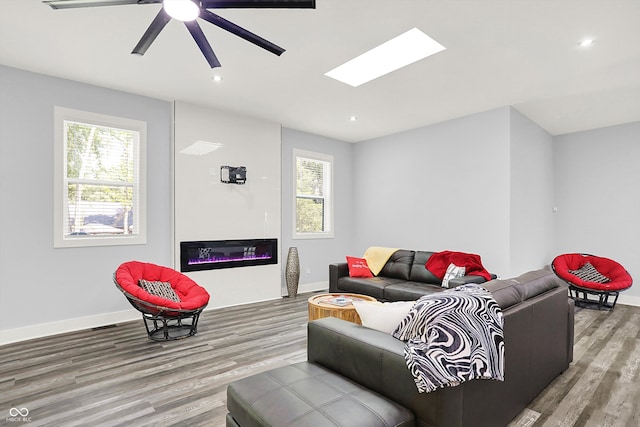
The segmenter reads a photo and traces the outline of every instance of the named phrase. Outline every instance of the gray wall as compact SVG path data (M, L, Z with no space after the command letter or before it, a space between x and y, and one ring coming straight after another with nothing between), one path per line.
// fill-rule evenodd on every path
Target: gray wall
M510 122L510 226L509 270L505 274L512 276L544 266L553 259L554 233L554 219L553 208L554 196L553 139L551 135L516 110L511 109Z
M640 122L553 137L510 106L433 125L356 144L353 153L353 255L362 254L367 247L374 245L432 250L448 249L480 253L487 269L504 277L511 277L549 264L557 254L569 252L587 252L619 260L634 277L640 277L640 199L637 194L640 171L636 163L640 155ZM636 286L622 294L620 301L640 305L640 289Z
M353 209L353 183L354 175L352 163L353 144L290 129L282 128L282 239L281 252L283 269L286 262L288 248L292 246L298 247L301 273L300 278L300 290L328 288L328 263L344 262L345 256L353 253L352 239L354 218ZM334 237L330 239L293 239L294 226L293 221L294 192L293 183L293 148L334 155Z
M490 271L505 274L509 266L509 219L510 212L509 123L510 107L505 107L357 144L354 150L354 247L356 255L361 254L370 246L382 246L437 251L448 249L481 254L484 264Z
M0 285L0 331L78 318L90 317L100 324L100 315L128 310L130 306L112 283L112 273L121 262L136 259L171 265L170 147L171 103L0 66L0 201L0 270L2 274ZM55 105L139 120L147 122L148 139L147 220L148 243L143 245L53 249L53 114Z
M555 179L556 183L555 202L557 207L555 253L582 252L611 258L621 263L637 281L636 285L622 294L622 299L635 299L635 303L640 305L640 255L640 198L638 192L640 177L638 162L640 158L640 122L559 136L555 137L554 156Z

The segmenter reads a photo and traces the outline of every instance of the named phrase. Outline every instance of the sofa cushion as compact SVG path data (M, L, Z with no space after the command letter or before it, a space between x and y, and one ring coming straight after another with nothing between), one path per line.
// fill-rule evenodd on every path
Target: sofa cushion
M339 278L338 281L337 292L345 292L369 295L380 300L384 298L384 290L387 286L403 282L404 280L378 276L379 277L366 278L344 277Z
M549 269L542 269L544 270L531 271L523 274L513 279L518 283L516 287L521 296L523 302L558 287L563 282Z
M390 301L414 301L427 294L444 291L445 289L438 285L409 281L406 281L386 286L383 290L383 299Z
M391 334L396 328L408 313L414 304L414 301L379 302L363 301L353 301L352 303L360 318L363 326L383 332Z
M155 281L151 281L143 279L139 279L139 285L147 292L152 295L158 296L169 300L175 302L180 302L180 298L178 296L172 288L170 282Z
M545 269L531 271L514 278L503 280L493 280L480 285L491 292L498 304L503 310L534 297L549 291L558 287L562 282L551 270Z
M236 424L242 426L302 426L325 427L407 427L415 425L414 415L407 409L359 384L316 364L307 362L298 363L274 369L232 382L227 389L227 407Z
M406 280L409 280L409 277L414 258L415 251L400 249L393 253L385 265L379 273L378 276L382 276L390 278L394 278Z
M611 279L601 274L590 262L586 262L583 266L578 269L574 270L569 270L569 273L573 274L582 280L588 282L605 283L611 281Z
M521 296L515 286L518 283L511 279L497 279L482 284L482 286L490 292L500 307L500 308L504 310L521 302Z
M466 275L459 278L454 278L449 280L448 287L453 288L466 284L472 283L481 284L487 282L482 276Z
M369 278L374 276L368 266L366 259L354 257L346 256L346 260L348 265L349 273L349 277L358 277Z
M449 282L453 279L460 278L465 275L465 266L458 266L452 263L448 267L446 271L445 275L442 281L442 288L449 288Z
M442 281L438 278L426 268L426 264L428 259L434 253L429 251L416 251L415 254L413 263L411 267L409 280L416 282L420 282L433 284L440 285Z

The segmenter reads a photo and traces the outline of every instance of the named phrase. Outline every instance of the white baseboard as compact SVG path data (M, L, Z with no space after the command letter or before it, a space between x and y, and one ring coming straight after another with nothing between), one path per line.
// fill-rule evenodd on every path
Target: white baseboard
M133 309L128 310L85 317L65 320L5 330L0 330L0 345L4 345L22 341L86 329L135 320L140 318L140 313ZM299 286L298 292L301 293L322 291L328 292L329 282L316 282L304 284ZM625 305L640 306L640 297L620 295L617 303ZM283 289L283 296L286 296L286 289ZM206 310L215 308L211 307Z
M140 313L133 309L108 313L85 317L65 320L34 325L12 329L0 330L0 345L4 345L17 342L86 329L124 322L141 318Z
M141 318L140 313L133 309L128 310L85 317L81 318L67 319L59 321L27 326L13 329L0 330L0 345L4 345L22 341L70 332L109 325L139 319ZM328 282L322 282L310 283L299 286L298 292L301 293L319 291L327 291L328 287ZM283 291L283 296L286 296L286 287ZM221 307L209 307L208 309L223 308Z
M299 285L298 289L298 293L314 292L319 291L323 291L328 292L329 285L329 281L325 281L321 282L308 283ZM287 296L287 291L286 287L282 289L282 296Z
M617 304L629 305L634 306L640 306L640 297L634 296L632 296L620 295L618 299Z

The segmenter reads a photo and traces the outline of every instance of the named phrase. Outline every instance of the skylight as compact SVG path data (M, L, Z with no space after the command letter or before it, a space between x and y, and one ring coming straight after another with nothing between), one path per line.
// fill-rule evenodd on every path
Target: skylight
M325 75L352 86L356 87L425 58L446 49L446 48L418 29L414 28L402 34L329 71Z

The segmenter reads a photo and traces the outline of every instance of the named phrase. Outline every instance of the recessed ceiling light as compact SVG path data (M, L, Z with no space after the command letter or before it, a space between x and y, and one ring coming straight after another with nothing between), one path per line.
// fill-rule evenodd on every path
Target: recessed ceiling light
M217 83L222 81L223 80L222 76L218 75L214 75L213 77L212 75L212 80Z
M357 119L357 117L355 116L350 116L349 119L351 121L356 121Z
M425 34L416 27L374 48L324 74L349 85L356 87L384 75L446 49L445 47Z
M580 40L579 46L582 47L586 47L591 46L594 42L594 40L592 39L585 39L581 41Z

